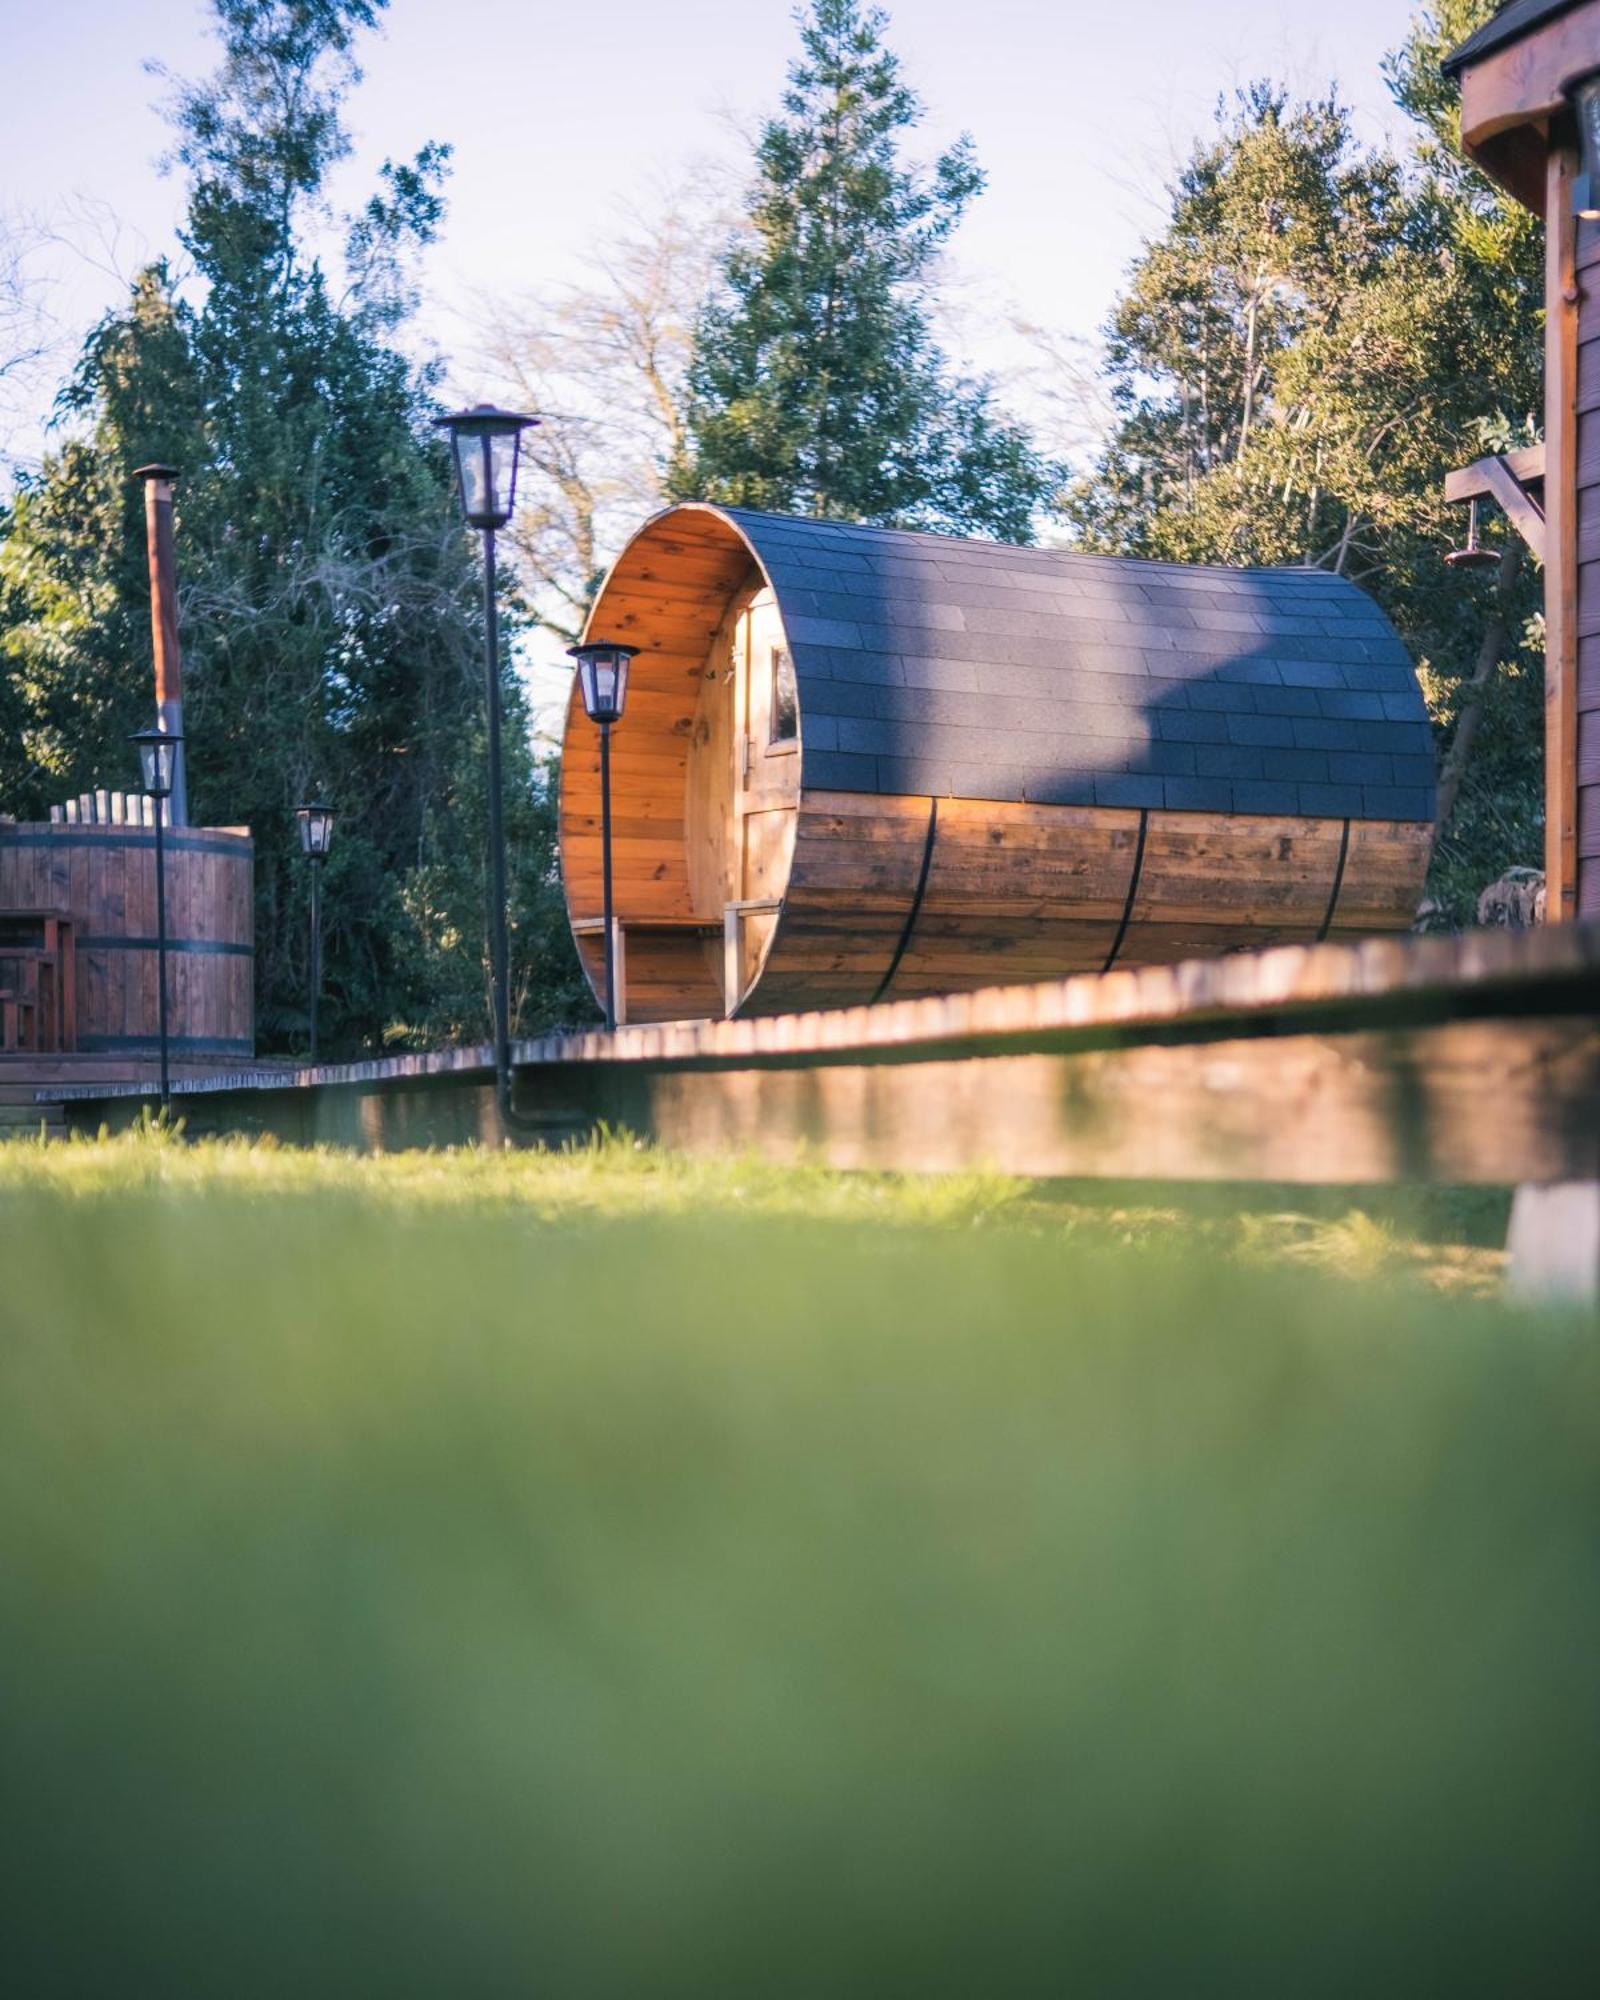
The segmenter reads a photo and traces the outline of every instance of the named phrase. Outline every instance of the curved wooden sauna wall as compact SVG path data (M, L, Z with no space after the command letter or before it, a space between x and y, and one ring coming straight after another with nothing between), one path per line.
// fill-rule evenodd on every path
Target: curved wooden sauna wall
M158 1049L155 829L130 826L31 823L0 825L0 910L52 910L72 919L76 964L77 1050L86 1053L147 1054ZM169 1038L174 1057L251 1057L254 1053L254 928L253 843L247 831L183 826L165 829Z
M587 631L638 645L625 718L612 737L616 909L624 936L628 1020L753 1014L844 1006L1408 927L1432 848L1433 762L1426 712L1409 658L1376 605L1355 587L1324 572L1182 568L791 519L694 504L668 510L641 529L604 582ZM576 699L566 721L561 802L562 865L569 915L591 985L602 985L598 746ZM723 956L729 907L737 911L737 970ZM793 741L782 687L792 666Z

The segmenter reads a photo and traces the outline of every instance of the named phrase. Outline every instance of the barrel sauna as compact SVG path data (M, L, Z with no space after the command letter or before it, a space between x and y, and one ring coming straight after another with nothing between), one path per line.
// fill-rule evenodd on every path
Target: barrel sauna
M1408 927L1430 856L1435 774L1430 728L1412 663L1383 613L1357 586L1320 570L1198 568L1081 555L688 504L656 516L629 543L600 590L586 634L639 647L612 752L615 908L623 1018L641 1021L830 1008ZM575 696L566 720L561 799L561 866L572 929L591 985L603 985L599 763L596 736Z
M158 1016L155 833L153 826L15 823L0 825L0 913L53 912L69 924L75 968L76 1052L144 1056L158 1050ZM178 826L164 831L165 852L169 1042L173 1058L251 1058L254 1053L254 921L253 844L247 830Z

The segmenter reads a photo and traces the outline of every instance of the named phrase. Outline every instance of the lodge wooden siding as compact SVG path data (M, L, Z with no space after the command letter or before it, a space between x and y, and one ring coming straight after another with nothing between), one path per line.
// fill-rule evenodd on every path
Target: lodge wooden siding
M1582 220L1578 226L1579 308L1578 427L1578 480L1577 915L1582 918L1600 917L1600 224Z

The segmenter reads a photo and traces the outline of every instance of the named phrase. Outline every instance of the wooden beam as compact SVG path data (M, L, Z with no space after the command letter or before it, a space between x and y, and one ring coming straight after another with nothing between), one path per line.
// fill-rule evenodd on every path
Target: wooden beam
M1526 447L1519 448L1493 458L1484 458L1447 475L1445 489L1446 501L1462 501L1490 492L1484 468L1494 464L1503 465L1520 485L1527 487L1542 485L1545 475L1546 453L1543 442Z
M1543 495L1545 452L1542 445L1498 456L1486 457L1446 476L1444 497L1448 503L1464 503L1484 496L1499 505L1541 564L1545 559L1546 525Z
M1575 148L1557 145L1549 154L1546 193L1546 362L1545 601L1546 647L1545 696L1547 923L1568 922L1576 916L1577 903L1578 433L1578 283L1572 185L1579 164Z

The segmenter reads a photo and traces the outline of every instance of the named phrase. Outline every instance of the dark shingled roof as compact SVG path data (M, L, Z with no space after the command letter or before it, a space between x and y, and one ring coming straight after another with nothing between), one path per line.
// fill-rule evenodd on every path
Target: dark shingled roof
M1442 67L1447 75L1457 75L1460 70L1578 4L1580 0L1510 0L1494 16L1456 48L1445 60Z
M1375 603L1355 585L1321 570L1203 568L1091 556L724 509L757 552L778 597L800 685L804 784L822 789L1224 812L1415 820L1433 817L1435 767L1431 728L1407 650Z

